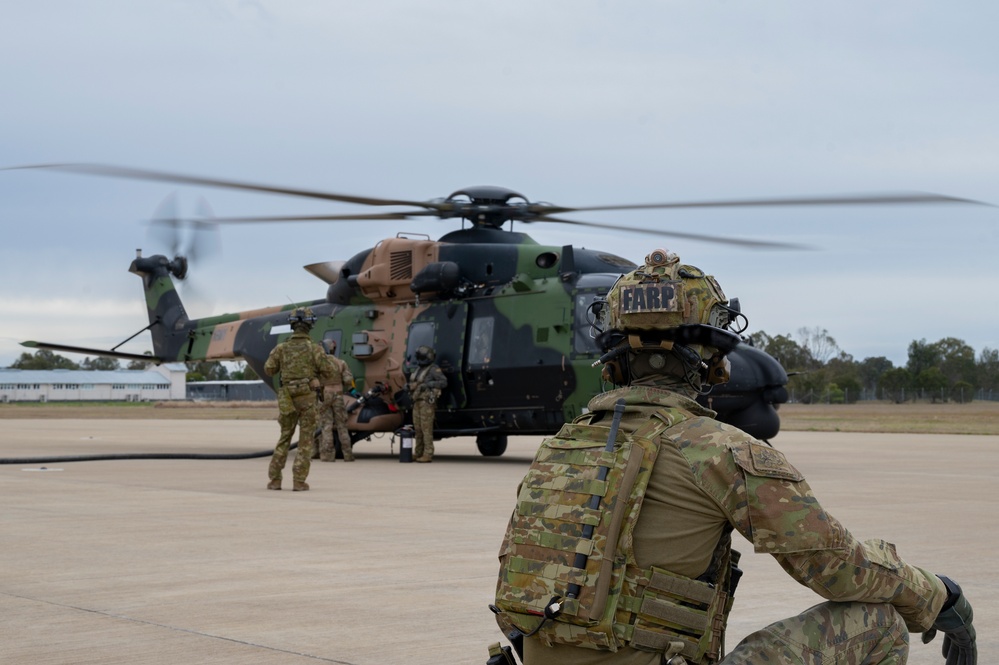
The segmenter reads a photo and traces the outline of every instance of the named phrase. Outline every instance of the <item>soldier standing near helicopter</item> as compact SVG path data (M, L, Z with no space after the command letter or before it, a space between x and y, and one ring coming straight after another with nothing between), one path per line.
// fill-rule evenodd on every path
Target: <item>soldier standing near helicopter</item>
M344 461L351 462L355 460L352 450L350 434L346 426L348 418L342 394L354 390L354 378L346 362L336 356L336 340L326 339L322 342L327 354L326 358L332 370L329 376L322 379L322 402L319 419L321 432L320 447L320 460L326 462L335 462L335 449L332 432L335 426L340 443Z
M972 607L956 582L904 562L890 543L876 539L860 542L819 504L801 473L777 449L713 418L715 413L694 402L702 384L728 380L725 354L739 339L727 330L732 313L716 280L664 250L655 250L640 268L620 278L609 292L596 327L605 377L620 387L591 399L588 412L543 443L519 490L518 501L500 551L500 569L494 613L526 664L714 665L854 663L902 665L908 657L910 631L923 633L923 643L942 631L946 665L976 665L977 653ZM739 553L731 548L731 531L738 530L757 551L773 555L789 575L827 601L750 634L726 656L723 636L739 576ZM512 663L510 650L492 645L490 663Z
M434 421L437 401L443 388L447 386L447 380L438 365L434 363L436 353L433 348L424 345L419 347L415 353L418 369L409 377L408 388L413 400L413 423L415 432L414 462L431 463L434 451Z
M299 443L293 466L293 491L306 491L310 489L306 481L310 469L317 415L317 404L316 393L321 384L321 380L332 375L332 366L327 360L324 350L310 338L309 333L316 319L310 308L296 308L288 318L293 332L292 337L273 348L264 365L265 372L269 377L280 373L280 388L278 392L279 421L281 433L270 463L268 490L281 490L282 474L287 458L293 433L299 426Z

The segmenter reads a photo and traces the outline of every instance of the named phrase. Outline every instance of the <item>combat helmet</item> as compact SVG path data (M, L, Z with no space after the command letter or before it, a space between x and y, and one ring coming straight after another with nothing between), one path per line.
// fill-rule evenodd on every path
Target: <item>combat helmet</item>
M422 345L415 351L415 357L416 361L419 366L427 366L434 362L436 355L436 351L431 347L426 345Z
M643 265L620 277L608 293L605 301L596 302L595 336L605 353L598 362L604 364L604 378L618 385L624 385L641 376L666 371L678 360L689 383L722 383L728 381L729 365L724 356L740 342L738 335L729 330L730 324L741 315L736 300L730 304L716 279L696 267L681 263L679 256L664 249L656 249L647 256Z
M289 316L288 320L293 331L303 330L308 332L317 320L311 308L303 308L299 307L292 311Z

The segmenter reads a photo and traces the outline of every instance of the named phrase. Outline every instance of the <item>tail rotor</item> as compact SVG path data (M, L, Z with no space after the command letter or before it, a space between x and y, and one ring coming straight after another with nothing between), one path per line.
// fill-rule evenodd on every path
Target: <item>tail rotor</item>
M172 258L169 264L170 273L181 282L180 287L185 299L202 308L210 311L212 304L211 299L204 295L205 291L194 286L189 278L189 269L197 265L203 265L207 259L215 257L221 253L221 239L218 225L211 221L215 214L205 197L199 197L194 218L185 218L180 213L179 195L173 191L157 206L149 223L149 239L157 246L166 248Z

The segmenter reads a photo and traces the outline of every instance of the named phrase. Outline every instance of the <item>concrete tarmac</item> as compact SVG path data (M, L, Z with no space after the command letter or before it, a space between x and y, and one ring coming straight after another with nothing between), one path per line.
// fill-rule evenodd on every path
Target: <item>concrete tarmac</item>
M266 491L268 457L238 460L126 460L0 465L0 664L162 664L195 663L293 665L321 662L355 665L484 664L488 643L504 640L486 606L493 600L497 550L521 479L540 439L533 437L512 438L508 452L501 458L481 458L470 438L439 441L434 464L401 464L387 437L357 444L357 463L313 463L309 492L290 492L290 460L282 492ZM903 559L960 581L974 605L981 663L994 662L999 654L999 605L996 578L999 519L999 437L782 432L774 442L807 477L820 501L860 539L879 537L896 543ZM1 420L0 457L146 452L234 453L271 450L279 432L276 423L264 421ZM757 628L820 602L816 596L790 579L768 555L752 555L751 544L736 536L745 572L730 623L729 646ZM913 635L910 664L940 664L940 638L926 647Z

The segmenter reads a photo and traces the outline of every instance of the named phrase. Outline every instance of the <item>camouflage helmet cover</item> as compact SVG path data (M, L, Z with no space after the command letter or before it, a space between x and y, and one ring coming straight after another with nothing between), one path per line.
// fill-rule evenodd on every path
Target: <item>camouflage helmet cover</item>
M311 308L305 308L299 307L292 311L288 319L293 329L302 326L310 329L317 319Z
M661 331L687 325L701 324L723 329L728 326L730 315L725 295L715 278L696 267L682 263L676 254L663 249L656 249L646 257L644 265L620 277L607 295L607 304L602 313L603 330L631 334Z

